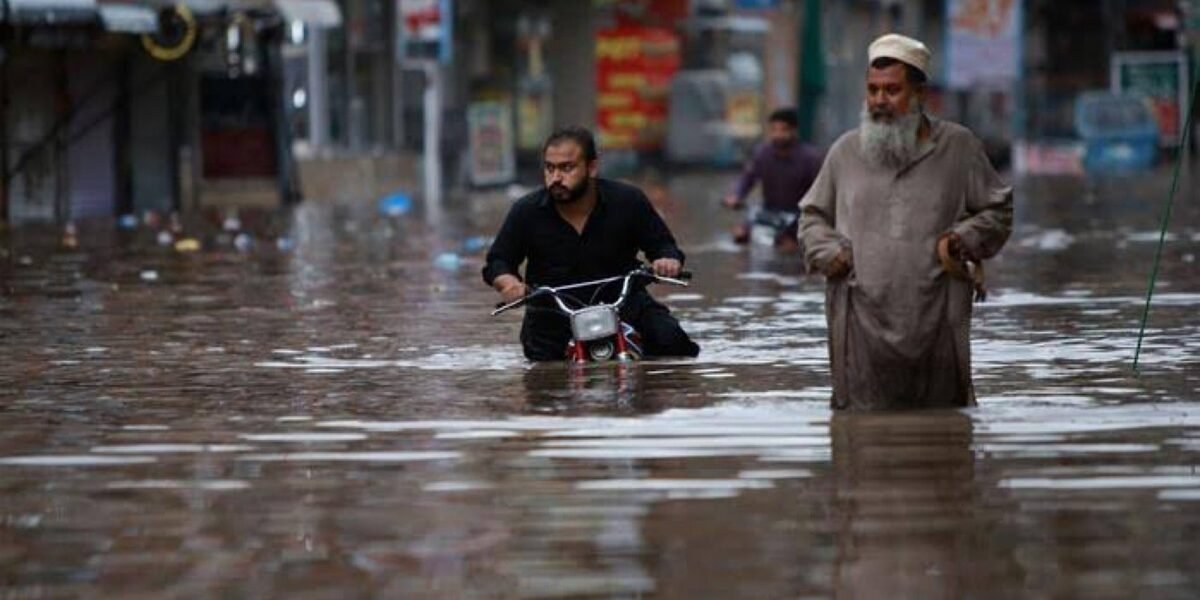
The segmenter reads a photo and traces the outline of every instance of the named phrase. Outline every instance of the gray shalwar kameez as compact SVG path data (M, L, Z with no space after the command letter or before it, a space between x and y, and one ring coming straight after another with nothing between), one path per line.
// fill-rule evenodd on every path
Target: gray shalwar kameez
M915 160L899 170L869 164L861 153L858 130L850 131L834 143L814 184L801 201L800 235L806 249L806 262L820 271L844 248L851 249L853 268L847 276L827 282L826 310L834 408L857 410L927 407L962 407L976 404L970 370L969 331L973 297L972 283L944 272L935 248L940 235L955 231L971 255L981 259L993 257L1009 237L1012 220L1012 189L998 178L978 140L968 129L947 121L930 119L930 132Z

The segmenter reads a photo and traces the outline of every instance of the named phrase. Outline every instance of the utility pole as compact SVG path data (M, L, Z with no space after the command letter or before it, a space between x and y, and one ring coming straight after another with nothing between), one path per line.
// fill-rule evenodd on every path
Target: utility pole
M427 221L434 225L441 221L441 200L442 184L441 180L442 164L440 153L441 121L441 76L439 64L434 61L425 61L423 65L426 79L423 97L424 129L424 193Z
M442 65L450 64L453 41L453 5L451 0L400 0L398 19L399 31L397 59L401 66L422 70L425 76L425 88L423 92L423 181L426 220L431 224L440 223L442 206L442 167L440 146L442 111Z
M8 223L9 175L8 171L9 163L9 147L7 121L9 93L8 82L8 77L10 57L10 49L5 45L0 45L0 224ZM8 2L4 2L4 15L7 23Z
M9 215L8 207L9 203L9 146L7 120L9 97L8 79L12 48L14 44L9 43L9 39L2 39L4 43L0 44L0 225L7 224ZM10 5L8 0L0 0L3 4L2 12L3 22L7 24L10 20ZM6 26L0 34L5 38L11 35L11 28Z
M327 65L326 42L326 32L321 27L311 27L308 32L307 49L308 54L307 67L308 90L307 101L309 124L308 138L313 151L319 151L329 144L328 96L326 69Z

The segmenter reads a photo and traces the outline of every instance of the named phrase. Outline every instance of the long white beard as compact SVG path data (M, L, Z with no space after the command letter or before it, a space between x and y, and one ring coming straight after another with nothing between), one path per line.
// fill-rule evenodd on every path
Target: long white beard
M859 130L860 143L865 157L869 163L875 166L896 169L903 167L916 158L918 150L918 133L922 117L922 111L918 105L913 104L908 113L897 118L891 123L873 120L868 109L864 104L860 118L861 122Z

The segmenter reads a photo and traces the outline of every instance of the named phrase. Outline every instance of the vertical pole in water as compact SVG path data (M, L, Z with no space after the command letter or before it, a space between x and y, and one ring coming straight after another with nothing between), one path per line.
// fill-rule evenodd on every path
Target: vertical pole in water
M7 224L9 217L8 207L9 201L9 176L8 131L7 122L9 89L8 84L8 77L11 48L0 48L0 225ZM4 2L4 9L2 15L7 23L8 20L8 2Z
M441 107L440 92L441 78L438 62L425 61L426 86L424 92L424 194L427 221L432 224L441 221L441 193L442 189L441 176L442 168L440 154Z
M1016 161L1012 154L1021 150L1026 138L1026 125L1027 121L1025 80L1026 74L1024 45L1026 37L1024 4L1019 1L1013 9L1013 19L1015 20L1016 36L1015 50L1016 74L1011 86L1010 125L1012 140L1010 144L1010 164L1015 164Z
M308 50L307 73L308 82L307 94L309 126L308 139L313 150L321 149L329 143L328 99L326 69L327 62L325 30L311 25L308 29L307 52Z
M1171 186L1165 205L1161 222L1160 234L1155 254L1147 290L1146 299L1137 340L1133 362L1133 373L1138 374L1139 359L1149 314L1153 292L1158 274L1167 230L1170 220L1174 198L1177 192L1181 165L1186 155L1189 144L1189 137L1194 121L1194 109L1198 90L1200 90L1200 63L1193 74L1193 84L1190 97L1185 106L1181 107L1185 113L1179 146L1173 171Z

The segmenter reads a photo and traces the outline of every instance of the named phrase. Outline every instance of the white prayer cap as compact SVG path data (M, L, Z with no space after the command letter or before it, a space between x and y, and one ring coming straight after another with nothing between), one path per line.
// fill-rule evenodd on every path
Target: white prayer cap
M886 57L894 59L914 67L922 72L928 79L931 59L931 52L921 41L894 33L883 35L872 42L868 49L868 65L878 58Z

